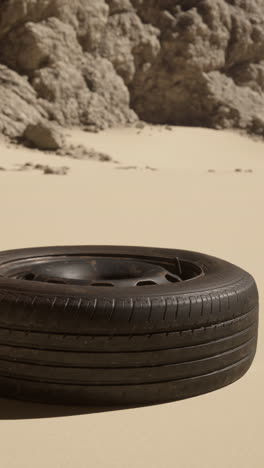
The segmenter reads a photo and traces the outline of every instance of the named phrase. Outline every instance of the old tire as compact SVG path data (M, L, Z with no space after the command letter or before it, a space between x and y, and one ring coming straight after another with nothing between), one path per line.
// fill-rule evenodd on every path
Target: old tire
M0 386L2 395L19 399L68 404L123 405L149 404L185 398L212 391L229 384L240 378L250 367L256 351L258 319L258 291L253 277L242 269L226 261L200 253L181 250L138 247L98 246L49 247L8 251L0 253ZM105 268L108 270L107 274L98 271Z

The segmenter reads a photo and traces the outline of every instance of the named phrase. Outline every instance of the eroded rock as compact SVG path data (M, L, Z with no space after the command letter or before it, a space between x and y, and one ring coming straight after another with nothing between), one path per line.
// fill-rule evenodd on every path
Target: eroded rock
M47 122L40 122L36 124L31 124L27 126L23 135L24 140L31 145L36 148L44 150L55 151L62 147L64 143L64 140L62 135L57 128L51 125Z
M45 164L45 165L37 163L38 164L34 164L31 162L26 162L26 163L18 165L18 167L14 170L22 172L26 171L35 170L39 170L43 172L43 174L48 175L67 175L70 168L67 166L52 166Z
M30 74L33 72L44 67L50 67L55 65L60 62L67 64L74 64L78 65L82 58L82 50L80 45L77 40L76 33L72 27L62 22L56 18L51 18L40 23L28 22L11 31L10 33L6 35L5 40L0 52L0 60L8 66L22 73Z
M36 124L44 118L64 126L75 125L95 129L135 122L138 117L143 121L165 124L202 125L217 128L237 128L263 136L264 130L264 0L154 0L28 0L2 0L0 12L0 96L0 132L11 137L22 136L27 125Z
M46 175L66 175L68 174L69 168L65 166L59 167L52 167L48 165L47 165L43 167L43 173Z
M64 146L55 152L59 156L67 156L74 159L85 160L94 160L102 162L112 162L117 163L117 161L114 161L111 156L105 153L101 152L100 152L92 148L88 148L82 144L78 145L64 145Z
M164 123L190 125L203 125L219 128L243 128L250 132L257 128L259 132L263 132L264 125L263 116L263 65L264 43L264 5L262 0L217 0L213 2L209 0L180 0L176 1L168 0L131 0L142 21L151 23L160 30L161 53L147 70L142 69L138 71L129 87L133 107L140 118L157 123Z
M160 44L158 39L159 31L158 29L149 24L143 24L136 12L129 10L129 6L118 9L115 2L116 13L110 16L105 29L105 35L100 47L100 51L101 55L107 58L113 65L118 74L123 78L126 84L131 83L137 71L143 68L149 68L151 63L155 60L160 50ZM113 9L113 2L109 2L111 3Z
M46 113L41 105L38 103L37 94L29 83L27 78L22 76L2 65L0 65L0 132L7 136L14 138L18 137L22 135L27 125L35 122L41 120L41 118L46 117Z

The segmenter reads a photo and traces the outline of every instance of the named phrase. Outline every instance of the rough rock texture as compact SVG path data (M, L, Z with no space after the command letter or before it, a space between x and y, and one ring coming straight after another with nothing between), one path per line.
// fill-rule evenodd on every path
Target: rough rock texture
M37 124L45 118L64 126L79 125L92 129L134 122L137 118L156 123L201 125L218 128L239 128L264 136L264 0L96 0L2 0L0 7L0 132L12 137L22 136L28 124Z
M28 143L34 147L45 150L55 151L63 146L64 142L63 136L60 133L56 128L48 123L40 122L36 124L29 124L26 128L23 135L23 139Z
M10 69L0 67L0 97L4 94L4 100L0 99L0 130L11 136L21 136L29 123L38 123L43 116L62 125L83 125L101 129L111 126L135 121L137 117L129 105L130 96L123 80L116 72L111 62L97 53L108 19L109 6L103 0L95 2L84 0L52 0L20 0L4 0L0 10L0 62ZM9 72L17 86L16 92L20 98L13 99L15 85L10 86L1 80L1 75ZM11 113L11 124L6 120ZM24 114L24 120L19 116Z
M142 67L149 67L152 62L154 62L160 51L160 44L158 38L159 30L148 24L143 24L136 12L128 1L121 1L116 0L112 1L108 1L110 8L110 15L105 30L104 40L101 42L100 53L111 61L116 71L124 80L126 84L132 83L136 74L140 71Z
M26 126L39 120L46 116L46 113L38 102L35 90L29 85L28 80L9 69L4 66L0 65L0 132L7 136L14 137L21 136Z
M62 125L88 125L95 126L102 129L110 125L123 124L134 121L136 117L134 113L129 107L129 93L122 79L116 73L111 63L107 60L98 56L95 57L88 53L83 54L83 60L78 67L62 62L58 62L56 66L46 67L36 70L33 75L31 82L38 95L40 104L47 113L50 119L55 120Z
M161 53L155 62L147 71L141 70L135 77L130 89L133 107L141 118L161 123L201 125L217 127L239 127L254 131L264 127L263 61L264 57L264 5L263 0L186 0L168 0L131 0L143 22L151 23L160 30Z

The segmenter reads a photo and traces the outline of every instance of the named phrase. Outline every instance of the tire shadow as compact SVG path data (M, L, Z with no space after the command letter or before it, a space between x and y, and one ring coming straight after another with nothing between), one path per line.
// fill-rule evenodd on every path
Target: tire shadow
M53 418L91 414L124 410L145 406L118 406L114 407L106 406L108 407L92 406L68 406L51 404L37 403L26 401L6 399L7 398L0 398L0 420L12 420L35 419Z

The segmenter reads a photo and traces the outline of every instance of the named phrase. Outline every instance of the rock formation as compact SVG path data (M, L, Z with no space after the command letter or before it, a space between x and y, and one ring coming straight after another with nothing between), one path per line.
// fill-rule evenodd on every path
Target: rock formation
M82 126L102 129L107 127L135 122L138 118L152 123L207 126L217 128L239 128L264 136L264 0L160 0L53 0L2 0L0 7L0 132L10 137L21 137L28 126L50 121L63 126Z

